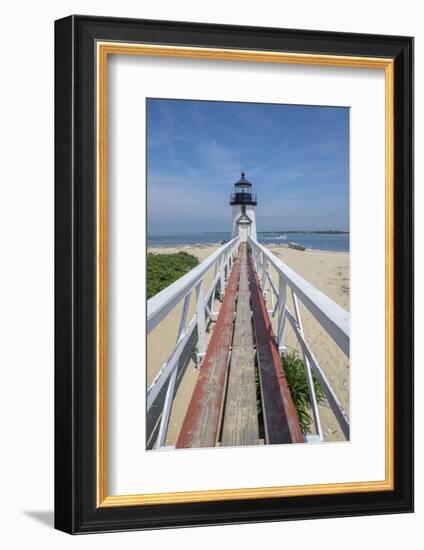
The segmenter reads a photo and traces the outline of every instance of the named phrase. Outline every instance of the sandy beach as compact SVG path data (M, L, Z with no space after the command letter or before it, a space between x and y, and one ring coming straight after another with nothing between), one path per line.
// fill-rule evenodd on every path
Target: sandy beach
M293 250L285 246L269 245L269 249L291 268L345 309L349 311L349 254L342 252L331 252L308 249L304 251ZM331 383L345 410L349 415L349 361L305 308L301 305L301 315L306 338L315 356ZM180 304L147 337L147 384L149 385L172 351L176 340L182 305ZM191 359L182 377L173 404L167 436L166 445L174 445L180 429L198 374L193 360ZM217 249L218 245L202 245L186 246L171 248L149 248L147 252L172 254L183 250L195 256L202 261ZM321 406L321 418L326 441L345 440L331 410L326 406ZM291 328L287 323L286 328L286 342L288 351L301 349ZM190 303L189 320L195 314L195 300L193 296ZM205 278L206 290L211 285L213 273L209 272ZM220 301L215 301L215 312L219 309ZM288 302L289 309L293 309L290 295Z

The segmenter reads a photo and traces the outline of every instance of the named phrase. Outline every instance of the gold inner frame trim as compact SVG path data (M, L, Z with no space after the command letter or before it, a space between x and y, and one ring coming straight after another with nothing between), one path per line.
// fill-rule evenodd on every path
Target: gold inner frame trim
M292 53L210 48L165 46L146 44L98 41L96 45L97 63L97 227L97 340L96 344L97 374L97 507L137 506L153 504L166 504L281 497L385 491L394 489L394 136L394 60L389 58L379 58ZM385 69L385 214L386 218L385 235L385 269L386 299L385 321L386 325L385 362L385 479L376 481L247 488L108 496L107 491L107 67L108 55L129 55L223 60L358 68Z

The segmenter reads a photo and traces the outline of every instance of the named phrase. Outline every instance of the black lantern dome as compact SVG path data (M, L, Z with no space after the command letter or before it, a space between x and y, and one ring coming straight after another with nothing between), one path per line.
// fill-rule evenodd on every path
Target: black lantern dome
M252 185L245 177L245 173L241 172L241 177L234 185L234 193L230 197L230 205L257 205L257 201L256 194L252 193Z

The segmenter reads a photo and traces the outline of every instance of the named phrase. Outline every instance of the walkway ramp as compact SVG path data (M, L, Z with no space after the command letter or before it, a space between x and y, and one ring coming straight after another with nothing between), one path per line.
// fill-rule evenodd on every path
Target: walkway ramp
M233 323L236 307L236 294L239 276L240 266L239 260L237 258L234 262L228 284L215 326L200 370L199 377L176 444L176 448L205 447L214 447L217 442L221 411L223 401L233 327Z
M266 444L285 443L304 443L304 436L300 427L297 412L291 397L286 378L281 367L281 360L257 274L255 270L251 256L249 256L249 280L256 345L257 357L261 391L265 436Z
M237 301L237 305L227 391L224 413L221 442L221 446L231 446L254 445L258 444L259 435L255 374L255 355L251 316L246 243L240 246L239 258L240 264L240 274Z
M256 375L258 369L265 435L265 444L304 442L297 415L281 366L281 361L258 279L246 243L242 243L233 266L222 304L199 375L176 445L177 448L256 445L260 443Z

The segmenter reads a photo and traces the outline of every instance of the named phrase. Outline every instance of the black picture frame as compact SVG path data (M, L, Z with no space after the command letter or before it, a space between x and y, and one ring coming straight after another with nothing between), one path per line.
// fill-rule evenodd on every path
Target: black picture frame
M409 37L329 32L82 16L73 15L55 22L55 527L71 534L138 529L145 529L397 513L413 511L413 39ZM394 274L395 284L394 307L395 328L394 353L394 490L357 493L138 506L96 507L96 305L96 163L95 44L97 40L309 53L342 56L384 57L393 59L395 64L394 99Z

